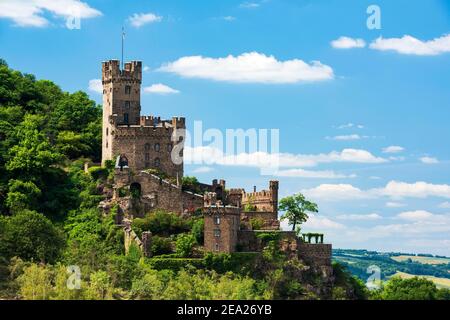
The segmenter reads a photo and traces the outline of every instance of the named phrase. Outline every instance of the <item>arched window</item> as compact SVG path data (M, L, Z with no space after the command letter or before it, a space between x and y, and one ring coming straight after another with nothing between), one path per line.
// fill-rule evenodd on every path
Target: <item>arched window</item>
M109 128L107 126L106 131L106 136L108 136L109 130L108 131Z
M146 143L144 147L145 151L149 151L150 149L150 144L148 143Z
M171 152L172 148L172 145L171 144L167 144L167 151L170 152Z
M160 165L160 159L158 158L157 157L154 161L154 165L155 167L159 167Z
M160 144L158 143L156 143L154 147L155 151L158 152L160 151Z

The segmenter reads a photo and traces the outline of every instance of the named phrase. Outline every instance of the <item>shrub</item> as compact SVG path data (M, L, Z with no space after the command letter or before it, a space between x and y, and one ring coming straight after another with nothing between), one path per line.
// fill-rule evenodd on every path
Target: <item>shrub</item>
M107 178L109 173L107 168L97 166L93 166L88 169L89 174L91 175L94 180L105 179Z
M156 235L152 237L151 251L153 256L166 254L170 254L172 251L172 247L171 243L172 243L170 239L162 237Z
M176 253L181 257L188 257L192 255L192 252L194 247L196 243L196 241L195 237L191 234L181 234L177 237L176 244Z
M258 217L256 218L252 218L250 219L250 223L252 227L253 230L261 230L264 225L264 220L262 218Z
M176 234L188 231L190 230L190 228L187 221L179 216L173 213L167 212L163 210L157 210L147 215L146 217L134 219L132 225L133 230L138 234L144 231L149 231L156 235L160 235L167 236L171 234Z
M152 269L159 270L168 270L177 271L188 268L190 266L192 266L199 269L204 268L204 260L197 258L163 258L155 257L146 260L148 264Z
M204 241L204 220L205 219L201 218L193 221L191 232L194 237L195 237L196 241L198 244L203 245Z

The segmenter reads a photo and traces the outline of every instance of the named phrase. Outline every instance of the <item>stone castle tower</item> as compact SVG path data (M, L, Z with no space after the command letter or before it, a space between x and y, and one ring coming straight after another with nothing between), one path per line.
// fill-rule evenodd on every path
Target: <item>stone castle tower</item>
M102 150L102 164L107 160L119 160L133 170L156 169L173 177L183 177L182 147L184 142L177 129L185 129L185 117L174 117L170 120L163 120L159 117L149 116L141 116L141 104L140 100L142 76L142 64L139 60L125 63L123 71L119 68L121 63L117 60L111 60L102 63L103 105ZM172 161L172 152L178 152L182 163Z

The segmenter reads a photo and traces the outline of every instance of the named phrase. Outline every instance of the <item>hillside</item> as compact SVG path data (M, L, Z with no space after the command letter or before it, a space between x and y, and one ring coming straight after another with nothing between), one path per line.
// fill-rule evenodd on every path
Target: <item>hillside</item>
M436 256L425 254L416 255L403 253L384 253L375 251L343 249L333 249L333 259L346 266L351 273L365 282L371 273L367 273L368 266L377 265L381 270L381 280L386 280L395 275L402 276L406 278L414 276L423 276L427 277L431 280L439 287L446 288L450 277L450 260L448 257Z

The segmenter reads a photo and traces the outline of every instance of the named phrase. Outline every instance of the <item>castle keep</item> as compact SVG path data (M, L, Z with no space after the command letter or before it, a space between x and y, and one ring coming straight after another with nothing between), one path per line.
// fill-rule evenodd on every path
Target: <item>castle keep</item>
M180 117L174 117L170 120L162 120L158 117L148 116L141 116L141 104L140 100L142 75L142 64L139 60L125 63L124 70L120 70L120 64L118 60L112 60L102 63L103 105L102 157L102 161L111 160L116 156L121 156L124 164L133 170L156 169L166 173L171 176L183 177L183 163L175 164L171 159L171 151L177 143L182 143L176 134L176 129L185 129L185 119Z
M319 243L311 244L297 237L295 232L281 231L278 216L278 181L270 181L267 190L257 191L255 186L252 192L248 192L241 188L226 189L224 180L214 179L211 184L199 183L194 192L184 188L180 182L183 175L183 139L177 129L185 129L185 118L175 116L170 120L163 120L154 116L141 116L141 106L140 99L142 76L142 63L138 61L126 62L122 71L118 60L112 60L102 63L103 102L102 162L111 161L115 164L113 189L106 199L98 205L106 215L114 205L118 207L117 223L124 226L126 248L134 241L145 254L149 255L151 236L148 231L139 236L131 230L130 221L136 217L141 217L156 209L162 209L182 215L188 215L200 212L204 218L204 250L212 252L262 251L261 242L256 235L260 232L272 231L279 234L282 239L283 250L289 252L318 267L325 273L331 274L331 245ZM174 154L179 157L180 161L173 162Z

